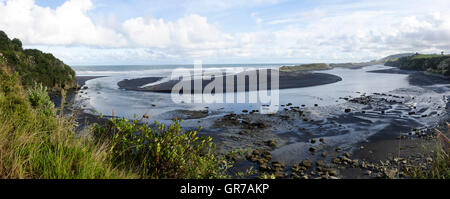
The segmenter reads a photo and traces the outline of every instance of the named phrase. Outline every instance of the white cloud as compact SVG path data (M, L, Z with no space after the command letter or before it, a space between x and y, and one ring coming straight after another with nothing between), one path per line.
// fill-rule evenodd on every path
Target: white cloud
M175 22L166 22L161 19L156 19L152 17L129 19L123 23L123 30L134 45L145 47L168 48L177 48L175 47L190 49L200 49L221 48L226 47L228 39L231 39L231 37L220 32L217 26L209 24L206 18L196 15L189 15L189 16L179 19Z
M84 45L110 47L118 47L126 44L126 40L118 33L113 30L94 24L91 19L87 16L87 12L94 7L90 0L69 0L62 5L55 9L46 8L35 5L34 0L2 0L0 3L0 28L12 36L21 38L25 44L62 45Z
M37 6L33 0L0 0L0 30L5 30L10 36L20 38L26 46L35 47L54 53L65 61L78 64L109 61L109 63L140 63L157 61L169 63L173 60L186 61L196 58L226 61L230 59L255 60L276 60L273 62L288 62L294 59L306 61L355 61L372 59L393 53L418 51L428 53L440 52L441 50L450 51L450 15L443 11L450 6L449 1L437 1L437 7L427 4L414 11L414 7L424 3L420 1L407 4L400 2L403 7L390 3L378 4L364 2L350 6L343 5L313 8L311 10L277 18L267 19L258 12L250 12L250 17L258 27L258 31L243 31L227 33L223 32L218 22L211 23L207 17L196 14L192 14L173 20L166 20L149 16L132 18L119 22L114 19L95 19L89 14L95 7L91 0L69 0L55 9ZM250 6L248 1L207 1L207 6L215 6L219 9L228 9L233 5L237 7ZM253 0L257 5L278 3L276 0ZM375 5L382 6L386 9L368 9Z

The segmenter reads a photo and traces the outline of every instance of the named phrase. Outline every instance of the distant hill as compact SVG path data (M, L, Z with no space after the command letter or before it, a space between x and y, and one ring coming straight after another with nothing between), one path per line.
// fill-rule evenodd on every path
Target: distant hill
M41 83L52 91L58 91L62 89L74 88L75 73L71 68L60 60L56 58L51 54L42 52L34 49L28 49L24 50L22 47L22 42L18 39L14 39L10 40L6 34L2 31L0 31L0 67L4 68L8 68L14 72L18 72L20 76L21 82L25 87L32 85L34 82Z
M410 56L405 57L401 57L397 59L392 59L384 64L387 66L391 66L406 70L414 70L423 71L450 76L450 55L424 54L415 54Z
M314 63L312 64L305 64L293 66L282 66L280 69L280 71L304 71L321 70L327 70L332 68L328 65L324 63Z
M414 55L414 53L404 53L400 54L397 54L388 56L384 58L377 60L379 63L383 63L383 64L389 61L394 61L402 57L408 57Z

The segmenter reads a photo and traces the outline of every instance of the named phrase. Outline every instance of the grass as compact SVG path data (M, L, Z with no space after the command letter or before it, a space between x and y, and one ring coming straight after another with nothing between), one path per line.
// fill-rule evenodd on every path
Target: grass
M332 69L327 64L321 63L315 63L313 64L306 64L295 66L284 66L280 68L280 71L306 71L317 70Z
M446 55L430 54L421 54L417 55L413 55L412 59L411 57L412 60L417 59L424 59L433 58L437 58L446 56Z
M435 156L429 164L428 168L421 167L415 166L406 174L411 177L417 179L450 179L450 158L448 148L448 143L449 145L448 139L443 133L436 129L439 138L441 142L438 142L437 144ZM448 125L449 130L450 129L450 125Z
M203 137L197 136L198 132L194 130L182 132L181 127L181 121L174 119L173 123L167 126L156 122L152 125L146 123L138 124L138 120L129 121L126 119L110 118L107 125L96 125L94 128L94 136L101 142L106 141L111 144L112 160L116 165L122 165L123 168L132 170L142 178L159 179L163 178L176 179L198 179L227 178L226 171L229 165L223 158L215 156L215 146L212 142L212 137Z
M31 104L29 98L33 94L40 95L47 90L45 87L36 87L29 90L28 95L18 81L18 74L11 75L2 71L0 75L0 178L25 179L29 178L38 179L89 179L132 178L136 178L137 175L114 166L110 162L109 146L106 144L100 144L93 142L87 137L77 136L72 129L73 125L64 118L54 115L55 111L53 106L48 106L48 95L38 99L39 103Z
M47 88L39 84L29 89L22 87L18 73L13 73L5 66L0 65L0 178L9 179L115 179L148 178L156 179L167 178L180 178L185 179L204 178L228 178L225 173L230 165L221 158L214 155L215 147L210 137L201 137L197 135L197 131L182 131L179 120L168 126L156 123L153 128L146 124L139 124L135 121L129 121L125 119L111 118L107 125L95 125L90 136L77 135L74 130L74 125L70 119L64 117L64 107L60 107L59 116L47 93ZM62 106L64 103L64 92L62 92L63 99Z

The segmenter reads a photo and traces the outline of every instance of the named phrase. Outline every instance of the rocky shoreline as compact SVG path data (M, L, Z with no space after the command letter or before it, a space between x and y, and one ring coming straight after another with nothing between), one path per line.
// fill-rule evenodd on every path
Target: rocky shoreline
M279 178L302 179L335 179L396 178L407 178L406 172L416 167L426 168L430 166L430 160L434 158L437 139L434 129L439 128L449 136L446 123L448 119L448 101L445 93L449 86L441 86L437 83L450 83L443 80L435 81L437 77L429 76L420 76L420 78L411 78L412 74L409 79L416 87L408 89L401 89L387 93L359 93L359 97L341 97L347 102L337 106L323 107L318 103L312 107L308 107L300 103L292 103L281 105L281 109L278 113L270 115L259 114L257 110L245 110L240 114L233 113L218 117L210 117L208 111L198 111L180 110L177 114L179 119L187 119L204 127L200 134L206 136L211 136L218 147L217 152L227 157L234 165L230 170L231 174L235 175L253 168L255 172L251 177L255 177L263 175ZM94 123L107 121L96 116L82 112L83 107L78 107L77 118L80 133L86 127ZM149 83L147 78L127 85L136 86ZM83 88L84 82L97 77L81 77L79 85ZM430 83L423 86L420 82L425 80ZM434 124L423 127L423 123ZM353 130L359 134L352 134ZM362 134L364 138L359 138Z

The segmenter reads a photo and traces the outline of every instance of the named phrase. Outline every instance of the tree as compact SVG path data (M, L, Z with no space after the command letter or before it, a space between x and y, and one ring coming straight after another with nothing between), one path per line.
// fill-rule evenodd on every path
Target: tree
M19 39L15 38L12 40L12 42L14 50L18 51L23 50L22 47L22 43Z

